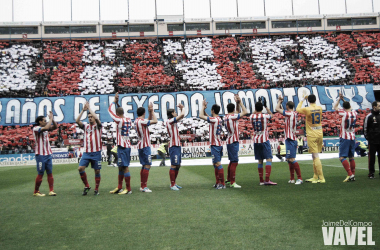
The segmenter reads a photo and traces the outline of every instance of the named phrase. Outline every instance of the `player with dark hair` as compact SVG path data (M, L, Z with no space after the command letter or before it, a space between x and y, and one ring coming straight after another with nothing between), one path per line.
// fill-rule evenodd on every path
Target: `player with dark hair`
M364 124L364 135L368 142L368 166L369 172L368 176L370 179L374 179L376 154L376 152L378 156L379 173L380 171L380 115L380 102L373 101L371 113L366 116Z
M317 183L324 183L326 182L323 174L322 165L318 154L322 152L323 136L323 132L321 123L322 121L322 107L316 105L316 95L309 95L300 100L296 110L298 112L306 115L306 125L307 141L310 153L312 153L314 174L313 178L307 179L306 182ZM303 103L306 99L309 101L310 105L309 107L302 107Z
M41 193L40 193L39 189L43 179L44 172L46 171L49 188L49 196L56 196L56 193L54 191L54 180L52 172L53 165L52 164L52 152L49 141L49 132L58 128L57 124L54 120L51 110L48 117L50 119L47 123L45 116L38 116L35 121L35 125L33 129L33 133L35 140L35 157L37 165L37 176L35 182L35 188L33 196L42 197L46 195Z
M298 162L296 161L297 145L297 138L296 134L297 122L298 113L294 111L294 102L290 101L286 102L286 111L282 107L283 98L284 97L280 96L276 107L276 111L285 116L285 127L284 131L285 137L286 159L288 162L290 173L290 180L287 182L298 185L303 183L301 175L301 171ZM297 181L294 180L294 170L297 175Z
M355 150L355 128L357 117L357 112L351 109L350 102L344 101L344 95L340 94L339 98L336 102L333 108L334 110L339 112L339 116L341 116L340 142L339 147L339 159L347 173L347 176L343 182L355 181L355 162L354 158ZM341 100L343 101L343 109L339 109L338 107ZM347 157L349 158L349 162L347 161Z
M236 169L238 165L239 139L238 120L243 116L247 115L248 113L246 109L242 103L240 97L236 94L234 98L236 103L236 111L235 108L235 104L231 103L228 104L227 107L228 114L224 116L223 121L226 129L228 133L227 141L227 145L228 157L230 161L228 168L228 171L226 184L230 183L230 187L237 188L241 188L241 186L236 183L235 180ZM243 110L239 113L240 108Z
M253 138L255 159L258 160L258 170L260 182L260 185L277 185L277 183L271 181L270 178L272 163L272 151L269 140L269 136L268 129L267 125L272 116L272 113L268 107L266 107L266 103L265 99L260 98L259 102L255 102L255 110L253 114L251 114L250 119L254 132ZM263 175L263 162L264 158L266 160L265 173L265 181ZM262 113L264 107L263 102L267 111L267 115Z
M112 194L132 194L130 183L130 178L131 180L129 169L131 149L131 144L129 138L129 131L132 125L131 119L124 116L124 109L118 105L119 98L119 94L117 92L113 102L109 107L108 111L111 117L116 125L116 133L117 155L117 164L119 169L118 178L118 187L109 192ZM126 189L122 190L123 179L125 179Z
M180 104L178 106L181 112L178 116L174 109L167 109L167 115L169 119L166 122L166 128L168 132L169 138L169 153L171 161L171 167L169 171L169 175L171 184L170 186L171 190L177 191L183 187L176 184L176 179L178 175L181 164L181 145L177 123L185 117L184 109L184 105Z
M209 137L212 159L214 167L214 172L216 180L216 184L213 186L217 189L225 189L224 174L224 170L221 164L221 158L223 155L223 149L222 142L220 138L220 134L222 131L222 120L218 115L220 111L220 106L216 104L213 105L211 109L211 117L206 114L205 110L207 107L207 103L205 99L203 102L203 107L200 111L199 118L204 120L209 123Z
M149 116L148 119L145 119L145 108L140 106L137 110L138 117L135 121L135 124L137 133L139 140L138 144L137 144L140 162L142 166L140 173L141 184L140 191L147 193L153 192L147 186L148 177L152 162L151 159L151 144L150 135L148 127L153 124L157 124L157 119L153 109L153 105L151 102L148 107Z
M95 186L94 195L99 195L99 187L101 179L100 171L101 169L101 159L102 141L101 137L102 133L102 125L99 119L89 106L87 101L81 112L76 119L76 122L80 128L84 130L84 152L79 164L78 170L81 178L85 186L84 190L82 195L87 195L91 188L87 180L87 176L85 170L91 162L91 166L94 170L95 174ZM89 111L88 116L89 124L84 124L80 121L82 116L85 111Z

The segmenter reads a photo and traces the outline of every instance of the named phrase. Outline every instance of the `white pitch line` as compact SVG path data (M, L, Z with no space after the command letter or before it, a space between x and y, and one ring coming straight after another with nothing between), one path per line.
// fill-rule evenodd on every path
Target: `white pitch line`
M212 159L210 156L209 158L189 159L182 159L181 166L195 166L208 165L212 165ZM254 156L249 156L247 157L239 157L239 164L259 163L255 160ZM339 159L339 153L324 153L319 155L321 160L322 159ZM312 160L312 158L311 154L297 154L296 159L298 161L303 161ZM227 157L223 157L222 160L222 165L228 165L229 161ZM139 162L135 162L130 164L130 167L141 167L141 164ZM152 161L152 166L159 166L160 162L161 161L154 161L153 163ZM275 155L272 161L275 162L281 162ZM165 162L166 166L170 166L170 160L166 160Z
M329 165L322 164L322 167L326 166L330 167L343 168L343 166ZM355 171L357 169L364 170L368 170L368 168L359 168L355 167ZM313 163L304 163L306 164L313 165Z

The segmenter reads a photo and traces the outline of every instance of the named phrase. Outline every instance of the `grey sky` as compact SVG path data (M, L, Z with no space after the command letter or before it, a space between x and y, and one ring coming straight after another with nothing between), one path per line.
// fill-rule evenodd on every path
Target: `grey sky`
M0 22L11 22L13 17L14 22L27 21L81 21L88 21L105 20L155 19L155 2L157 3L157 15L183 15L183 3L185 8L185 18L210 18L210 1L211 3L211 15L214 17L240 17L263 16L282 16L297 15L312 15L319 14L318 5L318 0L293 0L293 7L291 0L265 0L265 14L264 12L264 0L149 0L129 0L129 17L128 14L128 0L13 0L14 8L12 12L12 0L0 0ZM375 12L380 12L380 0L319 0L320 6L320 14L339 14L348 13L365 13L372 12L373 8Z

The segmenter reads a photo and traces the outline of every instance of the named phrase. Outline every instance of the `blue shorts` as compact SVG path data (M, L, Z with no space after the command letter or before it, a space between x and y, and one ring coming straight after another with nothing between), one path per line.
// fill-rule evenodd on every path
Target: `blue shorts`
M285 140L286 152L286 157L287 159L296 158L297 146L298 145L296 140L287 139Z
M231 144L227 144L227 147L228 157L231 163L232 162L238 162L239 160L238 156L239 148L239 142L235 142Z
M141 166L142 165L152 165L151 156L151 148L149 147L145 147L141 149L138 149L139 157Z
M131 152L131 148L126 148L119 145L118 146L117 154L118 156L118 167L128 167L130 165L130 161L131 157L130 158Z
M41 173L43 174L46 170L47 174L51 174L52 172L53 165L52 164L52 155L36 155L35 157L37 164L37 172Z
M355 149L355 140L351 140L340 138L339 153L339 157L354 157Z
M272 151L271 146L269 141L267 141L263 143L254 143L254 149L255 159L258 160L271 159L273 158L272 153Z
M97 152L88 152L83 153L83 155L79 163L79 166L83 166L88 167L89 163L91 163L91 167L96 170L100 170L101 168L101 152L99 151Z
M223 146L216 146L212 145L211 148L212 161L214 164L218 162L221 162L221 159L223 155Z
M179 146L173 146L169 148L169 153L171 161L171 165L176 166L182 165L181 164L181 147Z

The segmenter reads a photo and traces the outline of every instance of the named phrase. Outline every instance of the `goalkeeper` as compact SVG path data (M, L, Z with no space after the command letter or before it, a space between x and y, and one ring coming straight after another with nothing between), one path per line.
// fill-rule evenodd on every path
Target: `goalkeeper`
M310 153L312 153L314 174L313 178L307 179L306 182L317 183L324 183L326 182L323 174L321 162L319 158L319 153L323 152L322 151L323 137L323 132L321 123L322 119L322 108L316 105L316 95L310 95L304 97L299 103L296 110L298 112L306 115L306 125L307 141ZM302 107L303 103L306 99L309 101L310 105L309 107Z

